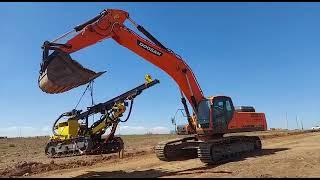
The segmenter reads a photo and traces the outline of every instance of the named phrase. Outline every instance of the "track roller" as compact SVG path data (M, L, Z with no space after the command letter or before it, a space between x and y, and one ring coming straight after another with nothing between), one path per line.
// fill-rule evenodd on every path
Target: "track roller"
M106 154L119 152L124 148L124 144L122 139L119 137L115 137L108 141L109 142L104 142L104 139L100 139L100 141L95 141L94 144L90 138L85 138L81 137L83 138L78 138L66 140L53 141L53 140L48 142L45 149L45 154L50 158L56 158L67 157L83 155L89 155Z
M162 142L160 143L155 147L155 151L156 155L160 160L164 161L168 161L183 160L197 158L197 151L200 140L199 142L196 138L197 137L191 136L193 137L188 137L180 139L171 140Z
M251 152L260 151L262 146L260 138L256 136L234 136L232 137L225 137L220 139L212 140L207 142L203 142L199 144L198 152L198 156L203 163L210 164L215 164L224 162L229 161L229 160L238 158L242 155L246 153Z

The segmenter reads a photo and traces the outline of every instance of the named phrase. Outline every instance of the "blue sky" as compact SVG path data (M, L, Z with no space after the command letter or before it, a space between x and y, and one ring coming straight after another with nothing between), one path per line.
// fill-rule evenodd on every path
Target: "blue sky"
M39 89L37 81L42 52L40 48L44 40L52 40L76 26L95 16L104 9L120 9L128 11L132 19L143 26L165 45L183 57L193 70L206 96L221 94L231 96L235 105L252 105L260 112L265 112L269 127L279 127L286 128L285 114L288 113L289 128L296 128L296 115L302 121L305 129L320 123L319 104L319 86L320 28L320 3L101 3L94 3L2 3L0 7L1 26L0 31L1 37L0 50L1 54L0 67L1 86L0 91L1 126L0 135L17 136L20 128L23 136L48 134L53 122L60 113L70 110L74 107L86 86L61 94L55 95L45 94ZM161 70L110 39L72 54L72 57L86 67L98 71L106 70L108 73L95 80L94 102L105 101L144 82L144 75L148 73L154 78L159 79L161 83L146 91L136 99L131 119L120 127L120 133L143 133L147 131L166 131L172 128L170 119L178 108L182 108L178 87L172 79ZM88 93L79 107L84 108L90 105L90 98ZM182 116L178 116L178 124L186 123ZM134 29L127 23L128 27Z

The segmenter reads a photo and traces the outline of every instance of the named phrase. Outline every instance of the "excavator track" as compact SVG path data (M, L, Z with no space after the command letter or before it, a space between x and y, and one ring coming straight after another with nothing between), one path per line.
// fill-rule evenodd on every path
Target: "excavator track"
M197 140L196 137L192 136L190 137L180 138L161 142L156 145L155 147L155 151L156 155L160 160L165 161L170 161L181 160L186 159L197 158L197 148L200 141Z
M220 139L212 140L205 142L200 143L199 145L198 152L198 156L203 163L210 164L217 164L225 162L234 159L238 158L242 155L246 153L257 151L261 150L261 141L259 137L255 136L233 136L229 137L224 137Z
M106 143L103 142L103 138L100 143L96 144L92 143L91 139L87 138L76 138L67 140L49 141L45 149L45 154L50 158L59 158L76 156L85 155L89 155L106 154L113 153L121 151L124 147L124 145L123 140L119 137L115 137L110 141Z

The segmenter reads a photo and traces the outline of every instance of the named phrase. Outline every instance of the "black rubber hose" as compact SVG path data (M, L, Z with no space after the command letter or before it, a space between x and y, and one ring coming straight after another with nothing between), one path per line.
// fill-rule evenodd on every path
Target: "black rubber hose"
M120 120L120 122L126 122L129 118L130 117L133 105L133 100L135 99L132 99L130 105L129 113L126 119L123 121Z
M64 115L65 117L65 113L63 114L61 114L58 118L58 120L57 118L52 127L52 133L57 136L62 136L58 134L56 134L55 129L56 124Z

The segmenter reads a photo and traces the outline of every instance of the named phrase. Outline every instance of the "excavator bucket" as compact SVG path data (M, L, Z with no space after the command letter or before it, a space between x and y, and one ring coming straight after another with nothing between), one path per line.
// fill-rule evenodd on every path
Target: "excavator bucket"
M99 72L97 73L91 70L85 68L80 64L71 58L69 54L59 51L55 51L50 55L46 58L41 66L41 70L40 75L38 81L40 89L45 92L51 94L62 93L77 87L85 84L105 73L106 72Z

